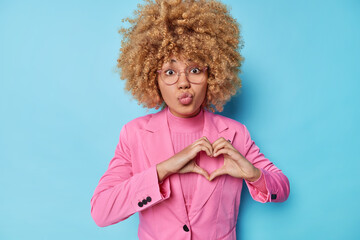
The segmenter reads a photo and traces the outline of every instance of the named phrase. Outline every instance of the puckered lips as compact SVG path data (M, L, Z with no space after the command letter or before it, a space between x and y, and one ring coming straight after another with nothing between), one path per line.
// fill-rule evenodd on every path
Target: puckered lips
M193 99L193 95L187 92L185 93L181 93L178 97L179 102L184 105L187 105L191 103Z

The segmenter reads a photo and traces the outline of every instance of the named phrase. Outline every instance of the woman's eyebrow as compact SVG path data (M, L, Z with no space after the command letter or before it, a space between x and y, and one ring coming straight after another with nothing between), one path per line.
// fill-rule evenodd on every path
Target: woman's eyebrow
M171 62L176 62L176 60L175 59L171 59L170 63Z

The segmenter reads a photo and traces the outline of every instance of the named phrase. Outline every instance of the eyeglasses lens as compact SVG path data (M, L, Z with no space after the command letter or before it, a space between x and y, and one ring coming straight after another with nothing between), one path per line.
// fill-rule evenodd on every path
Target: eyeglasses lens
M162 79L165 83L170 85L176 83L178 80L181 74L184 73L186 76L189 82L197 84L202 82L206 74L206 68L190 67L191 68L187 68L184 72L181 72L176 70L162 70L160 74Z

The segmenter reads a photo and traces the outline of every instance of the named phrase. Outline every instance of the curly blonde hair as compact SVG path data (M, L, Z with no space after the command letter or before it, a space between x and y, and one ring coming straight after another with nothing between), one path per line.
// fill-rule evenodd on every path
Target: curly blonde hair
M120 78L126 81L126 90L130 92L137 101L145 107L157 109L164 105L157 81L157 72L165 62L169 61L171 56L181 56L208 68L208 86L205 105L204 107L213 111L215 109L221 112L225 103L234 95L241 86L241 81L239 77L240 69L243 58L238 51L243 47L243 42L240 36L239 25L229 12L226 6L219 2L212 0L145 0L145 4L138 6L134 18L127 18L122 20L131 24L129 28L122 27L118 32L123 35L117 66L120 71Z

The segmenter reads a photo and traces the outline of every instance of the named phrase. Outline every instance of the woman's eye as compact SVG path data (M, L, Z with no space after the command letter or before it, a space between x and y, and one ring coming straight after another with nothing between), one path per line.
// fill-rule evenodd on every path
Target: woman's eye
M175 71L170 69L168 70L166 70L165 73L167 75L171 75L175 74Z
M199 74L201 72L199 68L192 68L190 71L190 73L195 74Z

